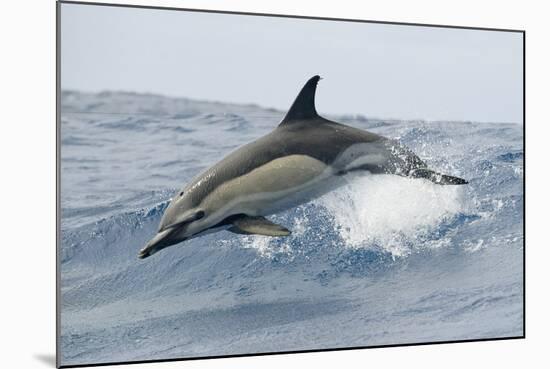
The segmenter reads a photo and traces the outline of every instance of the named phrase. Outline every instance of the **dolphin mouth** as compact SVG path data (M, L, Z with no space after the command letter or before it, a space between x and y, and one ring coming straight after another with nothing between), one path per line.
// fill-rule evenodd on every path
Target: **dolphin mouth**
M180 240L176 242L168 238L173 234L175 230L174 228L170 228L157 233L138 253L138 258L144 259L165 248L179 242L184 240Z
M148 245L139 251L138 256L139 259L144 259L152 255L157 250L154 250Z

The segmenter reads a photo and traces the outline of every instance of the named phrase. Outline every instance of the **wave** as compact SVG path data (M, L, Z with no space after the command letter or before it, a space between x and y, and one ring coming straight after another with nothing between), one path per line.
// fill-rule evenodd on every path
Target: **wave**
M204 236L173 247L192 247L213 241L219 247L241 248L254 250L258 256L281 262L306 258L317 252L323 252L327 245L335 252L364 249L384 258L386 253L393 258L406 256L420 248L434 248L450 245L452 230L459 224L476 217L468 214L463 188L456 186L439 186L425 180L411 179L388 175L353 175L345 186L310 203L271 217L292 230L291 236L284 238L273 238L261 236L237 236L225 231L218 232L215 236ZM103 240L129 248L121 253L125 256L136 252L141 245L134 240L144 240L153 235L168 201L164 201L151 208L117 215L67 233L64 243L62 262L67 262L80 250L84 252L83 247L99 248ZM116 258L116 253L110 250L104 257ZM91 254L96 260L101 256Z
M289 237L242 236L222 231L177 244L142 261L136 257L139 250L155 233L163 213L178 187L218 160L224 154L272 130L284 112L254 106L194 101L153 95L113 92L90 94L62 92L62 227L61 239L62 352L64 364L104 361L133 360L265 351L269 348L300 349L315 341L315 348L357 344L366 345L512 335L522 330L523 162L522 126L465 122L389 121L354 115L330 118L401 141L427 162L432 169L469 179L468 186L439 186L425 180L386 175L353 174L346 185L322 197L269 218L293 231Z

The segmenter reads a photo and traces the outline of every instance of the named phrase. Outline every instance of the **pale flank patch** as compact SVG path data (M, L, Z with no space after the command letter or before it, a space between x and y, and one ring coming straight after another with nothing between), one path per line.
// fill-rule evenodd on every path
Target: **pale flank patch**
M336 169L349 171L363 166L370 165L383 166L388 162L389 152L382 142L371 142L367 143L360 143L352 145L342 152L334 162L333 165Z
M251 215L264 215L274 209L284 208L287 201L291 206L294 194L302 192L314 187L324 179L328 178L332 173L323 162L304 155L292 155L274 160L244 175L228 181L217 188L205 198L201 205L206 209L214 210L210 217L220 220L231 214L245 213Z

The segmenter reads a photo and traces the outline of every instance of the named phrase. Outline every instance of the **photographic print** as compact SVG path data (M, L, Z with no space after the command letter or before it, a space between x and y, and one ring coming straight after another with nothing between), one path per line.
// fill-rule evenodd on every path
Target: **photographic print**
M58 7L58 352L58 366L73 366L496 339L524 337L524 31L468 28L220 12L59 2Z

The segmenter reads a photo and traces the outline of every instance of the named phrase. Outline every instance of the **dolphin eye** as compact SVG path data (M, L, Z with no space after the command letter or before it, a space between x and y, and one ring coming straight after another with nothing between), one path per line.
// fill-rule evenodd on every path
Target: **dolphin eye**
M184 192L182 190L179 194L180 197L183 196Z
M205 216L205 212L201 210L202 211L198 211L196 214L196 218L197 220L203 218Z

